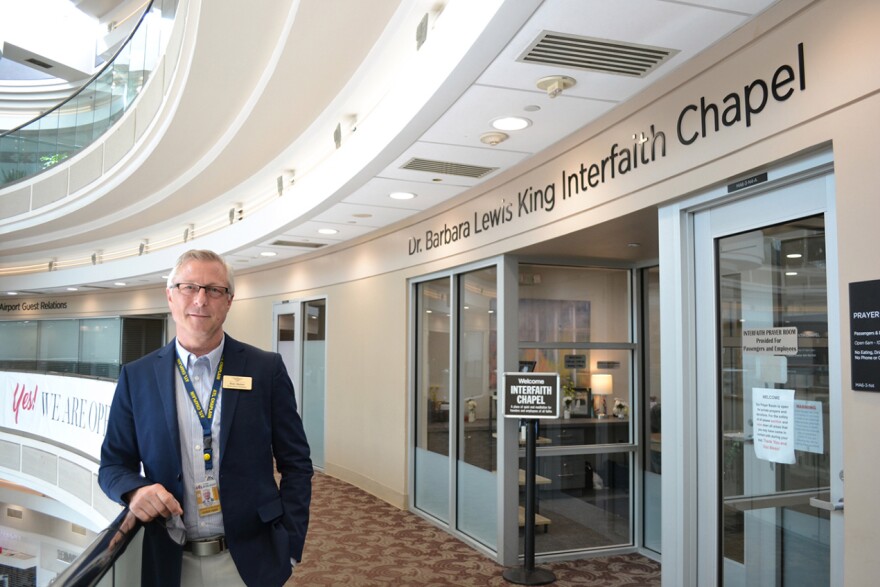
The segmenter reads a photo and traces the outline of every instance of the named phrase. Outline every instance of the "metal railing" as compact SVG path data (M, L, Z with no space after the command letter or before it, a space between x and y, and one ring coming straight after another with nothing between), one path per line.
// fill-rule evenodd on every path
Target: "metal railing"
M94 142L110 129L132 106L139 93L158 64L167 44L179 0L151 0L141 16L137 25L111 59L85 84L75 93L52 109L27 123L0 135L0 188L33 177L71 157Z
M50 582L51 587L92 587L98 584L128 586L140 583L140 553L133 548L129 556L125 557L124 565L121 558L142 527L142 523L126 508L119 515L87 548L69 567Z

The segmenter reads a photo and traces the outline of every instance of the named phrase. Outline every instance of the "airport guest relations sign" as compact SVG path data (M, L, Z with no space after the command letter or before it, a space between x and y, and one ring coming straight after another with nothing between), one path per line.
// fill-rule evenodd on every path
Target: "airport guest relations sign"
M849 283L851 348L851 366L852 390L880 392L880 279L871 281Z
M60 443L95 458L100 458L100 449L105 435L110 406L115 388L115 382L81 378L10 372L0 373L0 428L45 439L51 442Z
M559 375L555 373L534 373L510 372L503 375L504 403L504 417L528 419L547 418L555 419L559 417L560 410Z

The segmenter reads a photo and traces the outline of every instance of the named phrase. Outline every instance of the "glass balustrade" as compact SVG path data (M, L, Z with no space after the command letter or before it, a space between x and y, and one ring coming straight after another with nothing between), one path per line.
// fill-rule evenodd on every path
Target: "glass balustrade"
M159 63L167 45L179 0L153 0L141 16L138 24L113 57L78 91L54 108L28 123L0 135L0 188L28 178L47 170L80 152L106 133L129 109Z

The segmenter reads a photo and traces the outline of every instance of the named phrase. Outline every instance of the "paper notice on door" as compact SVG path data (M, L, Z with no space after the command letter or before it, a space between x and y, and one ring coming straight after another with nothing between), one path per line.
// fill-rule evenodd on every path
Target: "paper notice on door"
M756 457L763 460L786 464L795 464L795 453L794 426L795 422L794 407L794 390L778 389L754 388L752 395L754 445Z
M823 414L822 402L818 401L796 400L794 404L795 432L795 449L808 452L824 454L824 447Z

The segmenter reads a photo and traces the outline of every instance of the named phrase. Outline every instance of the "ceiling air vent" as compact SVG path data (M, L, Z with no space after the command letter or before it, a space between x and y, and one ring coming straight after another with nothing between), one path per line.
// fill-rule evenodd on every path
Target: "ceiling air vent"
M270 246L296 247L301 248L310 248L317 249L326 245L323 243L294 241L281 240L277 240L270 243Z
M417 158L413 158L401 167L401 169L413 170L434 173L467 177L472 178L481 178L497 170L499 168L491 167L486 167L456 163L431 160Z
M518 60L522 62L560 66L569 68L636 77L643 77L680 51L671 49L552 32L543 31Z
M52 69L52 65L41 60L34 58L29 58L24 60L32 64L44 69Z

